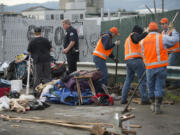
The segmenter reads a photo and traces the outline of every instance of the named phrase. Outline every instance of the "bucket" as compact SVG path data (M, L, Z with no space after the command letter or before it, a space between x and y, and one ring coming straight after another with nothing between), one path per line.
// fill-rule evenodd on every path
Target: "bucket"
M20 93L20 92L22 89L22 80L12 80L11 83L11 91L15 91L19 93Z

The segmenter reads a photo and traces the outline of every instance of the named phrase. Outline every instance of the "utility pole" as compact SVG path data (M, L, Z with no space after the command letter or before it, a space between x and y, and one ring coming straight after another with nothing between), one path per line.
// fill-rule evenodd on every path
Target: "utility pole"
M157 14L156 7L156 0L154 0L154 4L155 16Z
M155 17L155 22L157 22L157 15L156 4L156 0L154 0L154 5Z
M1 34L2 32L1 37L1 43L2 53L1 51L2 57L4 59L2 59L4 63L5 59L5 55L4 44L5 43L4 40L5 35L4 28L4 15L3 14L4 10L4 6L2 3L0 6L0 16L1 20L0 18L1 24Z
M162 0L162 13L164 13L164 0Z

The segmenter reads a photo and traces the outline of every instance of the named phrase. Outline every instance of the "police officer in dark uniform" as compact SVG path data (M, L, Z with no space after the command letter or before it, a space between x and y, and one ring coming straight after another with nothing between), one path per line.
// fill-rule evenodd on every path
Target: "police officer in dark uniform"
M67 59L68 67L69 72L67 73L71 73L77 70L77 62L79 59L79 42L78 35L76 29L74 29L71 25L71 24L70 20L67 19L63 21L62 22L63 27L66 32L65 38L64 41L64 48L63 53L66 54Z

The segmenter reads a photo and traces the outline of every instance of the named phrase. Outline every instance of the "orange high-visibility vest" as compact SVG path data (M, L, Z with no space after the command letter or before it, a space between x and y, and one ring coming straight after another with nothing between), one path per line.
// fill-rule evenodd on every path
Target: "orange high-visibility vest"
M168 52L169 53L176 52L180 52L180 47L179 40L176 44L169 48L167 48ZM169 37L170 36L172 32L172 30L171 30L169 31L168 32ZM165 31L162 31L162 34L165 34Z
M141 54L140 44L136 44L132 42L131 35L132 35L131 33L127 39L126 38L125 45L125 60L127 60L133 58L142 57Z
M156 33L149 33L148 36L147 36L140 42L141 46L142 55L144 63L145 63L146 69L151 69L155 68L164 67L168 65L168 56L167 49L164 48L162 38L162 34Z
M96 47L93 53L93 55L97 56L105 60L106 60L108 56L112 53L112 48L107 50L105 50L102 42L102 37L107 35L109 34L105 34L102 36L101 37L98 42Z

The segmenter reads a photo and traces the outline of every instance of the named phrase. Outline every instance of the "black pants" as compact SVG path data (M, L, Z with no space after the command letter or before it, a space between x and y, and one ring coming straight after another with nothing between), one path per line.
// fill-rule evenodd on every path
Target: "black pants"
M69 53L67 54L66 54L68 66L68 73L71 73L77 70L77 62L79 58L79 53Z
M43 80L43 83L46 83L50 81L51 77L50 62L45 62L47 63L38 63L34 64L34 73L33 71L34 75L34 83L33 87L35 90L35 87L41 83Z

